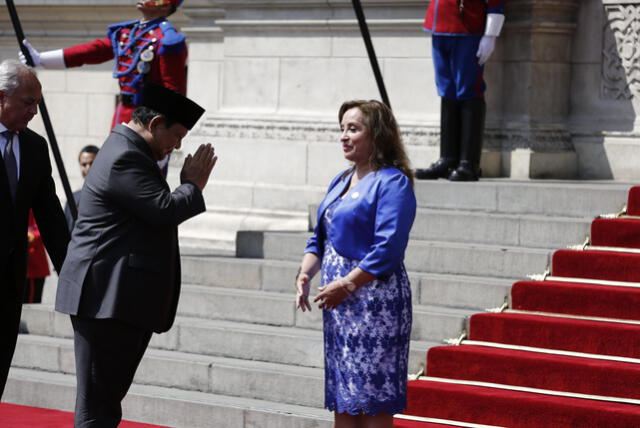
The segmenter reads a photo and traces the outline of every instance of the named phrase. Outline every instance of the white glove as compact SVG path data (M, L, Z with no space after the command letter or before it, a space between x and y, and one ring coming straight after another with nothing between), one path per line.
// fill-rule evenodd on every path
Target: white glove
M62 69L66 68L64 61L63 49L44 52L41 53L31 46L27 39L23 39L23 44L27 49L33 61L33 66L36 67L40 66L49 69ZM19 52L19 59L26 65L27 63L26 59L22 52Z
M496 36L489 36L485 35L482 36L476 56L478 57L478 63L483 66L489 58L493 52L495 48L495 42Z
M487 19L485 33L481 39L477 53L478 61L480 65L484 65L492 54L495 48L495 40L500 34L505 19L503 14L490 14L487 15Z
M23 39L23 44L27 49L31 57L33 62L33 66L36 67L41 66L40 53L34 48L30 44L27 39ZM28 65L25 57L22 51L19 51L19 59L23 64Z
M488 36L494 36L496 37L500 35L505 19L504 14L491 14L491 13L487 15L487 20L484 34Z

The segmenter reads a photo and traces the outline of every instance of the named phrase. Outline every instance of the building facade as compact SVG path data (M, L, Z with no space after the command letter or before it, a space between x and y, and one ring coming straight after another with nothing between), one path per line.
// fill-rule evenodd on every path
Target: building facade
M231 228L306 228L307 206L318 201L332 176L346 166L338 143L337 109L345 99L380 98L350 0L187 0L171 21L189 37L188 95L206 108L206 115L188 137L182 151L191 152L197 142L213 142L221 159L207 189L214 216ZM640 0L508 0L506 8L506 23L494 54L486 68L488 114L482 166L485 177L632 180L640 179L640 123L637 116L640 111ZM414 168L427 165L437 158L439 139L439 100L435 89L430 37L421 27L428 0L364 0L363 4L391 103L398 117ZM112 63L76 69L39 71L45 96L74 188L81 184L76 166L76 153L84 144L101 144L108 132L118 85L111 76ZM138 17L132 0L108 1L17 0L17 6L27 38L41 50L58 48L104 36L108 24ZM17 56L16 41L6 9L0 12L0 49L3 58ZM171 180L176 181L182 155L173 155ZM38 121L33 127L43 130Z

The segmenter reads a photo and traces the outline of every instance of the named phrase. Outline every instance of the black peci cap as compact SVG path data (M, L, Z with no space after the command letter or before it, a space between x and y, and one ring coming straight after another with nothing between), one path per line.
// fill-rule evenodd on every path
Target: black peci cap
M147 107L161 114L171 120L179 123L188 129L191 130L196 123L203 114L205 110L193 101L182 95L174 91L153 83L145 83L142 92L141 102L138 105Z

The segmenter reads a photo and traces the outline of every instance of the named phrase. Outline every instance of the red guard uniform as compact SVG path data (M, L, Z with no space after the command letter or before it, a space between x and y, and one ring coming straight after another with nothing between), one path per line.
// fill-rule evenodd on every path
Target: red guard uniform
M34 237L28 244L27 286L25 290L24 303L40 303L41 301L43 287L45 278L50 275L50 271L45 248L32 211L29 212L28 232Z
M504 14L504 8L505 0L431 0L427 11L423 28L435 35L448 35L483 34L485 29L485 20L487 14Z
M432 33L432 51L436 74L436 83L440 97L456 100L463 100L475 98L482 98L485 90L485 85L483 77L483 68L478 62L476 55L481 38L485 31L486 18L488 14L503 14L505 0L432 0L429 5L423 27L425 31Z
M185 95L186 91L187 69L186 71L187 48L184 35L177 32L165 17L145 22L131 21L110 25L108 32L108 37L64 49L63 54L66 67L75 67L87 64L98 64L116 58L113 75L119 81L120 95L112 123L112 127L120 123L129 121L137 105L137 95L144 82L153 82Z

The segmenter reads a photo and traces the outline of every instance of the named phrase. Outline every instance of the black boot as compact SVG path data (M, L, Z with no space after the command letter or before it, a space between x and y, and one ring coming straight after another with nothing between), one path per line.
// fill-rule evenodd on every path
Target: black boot
M454 181L477 181L481 175L481 171L479 167L482 147L486 109L485 99L479 98L461 101L460 112L461 145L460 160L459 167L448 176L449 180Z
M440 158L434 163L427 168L414 170L416 179L429 179L446 178L458 164L460 156L460 102L456 100L441 98L441 112L440 121L441 126L440 149Z
M420 179L432 179L445 178L449 176L459 162L455 159L447 158L442 157L435 162L431 164L428 168L422 169L416 169L414 173L415 178Z

